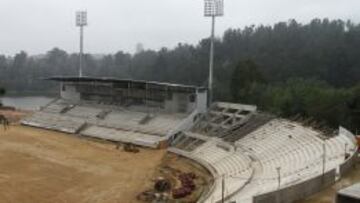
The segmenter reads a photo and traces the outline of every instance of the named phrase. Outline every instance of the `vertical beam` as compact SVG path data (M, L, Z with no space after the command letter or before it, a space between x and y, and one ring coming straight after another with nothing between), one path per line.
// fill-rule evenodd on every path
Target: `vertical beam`
M225 178L223 173L222 178L222 197L221 202L224 203L225 203Z
M83 67L83 43L84 37L83 30L84 32L83 27L81 24L80 29L80 47L79 62L79 77L82 77L83 75L82 69Z
M325 145L326 140L324 140L323 143L323 162L322 177L323 182L324 180L325 173L326 167L326 143Z
M280 189L281 185L281 167L277 167L276 169L278 173L278 191Z
M209 66L209 74L208 91L208 106L210 106L213 101L213 75L214 57L214 50L215 26L215 16L212 16L212 20L211 37L210 53Z

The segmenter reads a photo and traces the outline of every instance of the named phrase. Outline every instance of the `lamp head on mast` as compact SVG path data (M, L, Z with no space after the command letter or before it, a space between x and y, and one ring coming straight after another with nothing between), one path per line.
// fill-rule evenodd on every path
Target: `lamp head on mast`
M205 0L205 2L204 13L205 17L214 17L223 16L224 14L224 1L222 0Z
M85 11L77 11L76 14L76 26L80 27L87 26L87 12Z

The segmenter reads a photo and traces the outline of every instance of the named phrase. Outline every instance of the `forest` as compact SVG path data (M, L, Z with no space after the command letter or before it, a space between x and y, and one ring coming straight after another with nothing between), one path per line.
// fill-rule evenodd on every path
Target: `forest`
M281 116L289 118L296 116L313 119L321 123L325 123L333 128L342 125L355 131L360 127L360 24L349 21L322 19L315 19L306 24L291 20L270 25L253 25L242 28L230 28L220 37L216 39L215 47L214 92L215 100L245 103L258 105L259 109ZM134 54L126 53L122 51L101 57L85 54L85 64L84 75L89 76L128 78L170 82L203 86L207 85L210 40L206 38L193 45L180 43L173 49L163 48L157 51L147 50ZM68 53L57 47L40 56L30 56L23 51L13 56L0 55L0 86L4 87L8 93L23 94L45 94L57 92L57 84L42 80L48 77L57 75L68 76L77 75L78 65L78 54Z

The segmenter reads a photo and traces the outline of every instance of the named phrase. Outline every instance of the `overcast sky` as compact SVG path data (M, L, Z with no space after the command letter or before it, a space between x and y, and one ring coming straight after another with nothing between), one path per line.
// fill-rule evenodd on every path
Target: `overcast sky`
M85 31L85 51L92 53L113 53L119 50L134 52L136 44L141 42L146 49L158 49L165 46L171 48L180 42L196 44L200 39L207 37L210 32L210 19L203 17L203 0L0 0L0 54L11 55L23 50L31 54L39 54L44 53L54 47L58 47L69 52L76 52L78 48L78 30L75 26L75 10L86 9L88 13L89 25ZM218 19L216 32L219 37L228 27L242 27L253 24L272 24L279 21L286 21L293 18L301 22L307 22L316 17L322 18L327 17L331 19L338 18L346 20L350 19L356 22L360 22L360 0L225 0L225 16Z

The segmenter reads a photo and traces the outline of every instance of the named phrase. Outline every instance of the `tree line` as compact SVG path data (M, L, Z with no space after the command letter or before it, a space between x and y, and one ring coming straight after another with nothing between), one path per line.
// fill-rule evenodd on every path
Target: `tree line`
M217 38L215 44L214 95L216 100L246 103L258 105L260 109L286 117L298 115L305 117L311 117L334 127L341 124L354 130L360 127L359 116L360 87L358 83L360 76L360 25L350 21L322 19L315 19L305 25L294 20L277 23L271 26L261 25L256 26L252 25L241 29L228 29L221 38ZM210 43L209 39L202 39L196 45L180 44L173 49L163 48L159 51L147 50L134 54L125 53L121 51L100 57L86 54L85 59L84 75L93 76L128 78L161 81L206 86L208 74L209 49ZM77 75L78 59L78 54L70 54L58 48L54 48L42 56L29 56L26 52L21 52L12 57L0 55L0 85L6 88L8 92L29 93L57 92L57 85L40 79L56 75L72 76Z

